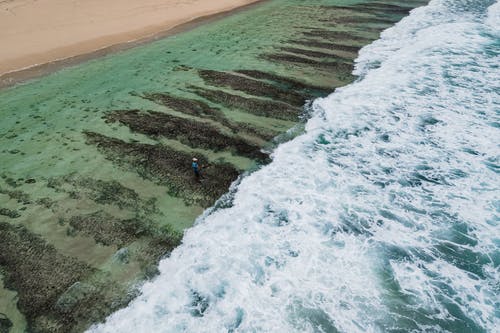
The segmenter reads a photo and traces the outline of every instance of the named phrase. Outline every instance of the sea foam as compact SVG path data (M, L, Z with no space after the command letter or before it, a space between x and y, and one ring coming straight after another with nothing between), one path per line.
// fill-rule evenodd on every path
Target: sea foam
M499 3L490 1L434 0L427 6L413 10L409 16L382 34L379 40L361 50L355 70L360 80L314 103L314 112L306 127L306 133L278 147L273 154L273 162L242 180L235 191L231 208L215 209L200 218L194 227L186 231L182 245L160 264L160 276L142 286L141 295L126 308L110 316L105 323L91 328L91 332L466 332L494 332L500 325L499 281L500 277L499 176L500 101L499 96Z

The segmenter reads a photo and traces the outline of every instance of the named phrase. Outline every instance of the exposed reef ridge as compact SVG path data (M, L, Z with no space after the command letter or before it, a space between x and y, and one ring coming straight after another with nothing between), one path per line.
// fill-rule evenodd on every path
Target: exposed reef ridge
M140 143L128 143L118 139L91 132L86 132L87 142L96 145L110 160L124 168L130 168L144 177L167 187L170 195L184 199L188 205L197 204L207 208L214 203L216 199L226 192L230 185L238 176L239 172L231 164L211 162L204 156L198 155L199 164L204 167L204 176L202 184L193 177L191 169L185 163L191 160L191 155L170 148L160 144L152 145Z
M4 271L5 283L7 287L18 291L18 307L29 318L34 318L33 326L52 327L53 318L51 313L59 297L73 284L88 277L92 272L92 268L72 258L59 254L56 249L48 244L38 236L31 233L25 228L21 226L15 226L5 222L0 222L0 254L0 265ZM70 320L61 318L56 325L62 328L66 325L71 325Z
M257 98L247 97L236 94L229 93L225 91L198 87L191 87L192 90L198 95L205 98L213 103L217 103L227 108L241 110L259 116L284 120L293 120L297 119L300 113L300 109L285 103L277 101L259 99Z
M222 72L210 70L199 70L199 75L205 82L208 85L231 88L236 91L240 91L253 96L269 98L283 102L298 107L302 106L304 102L305 96L296 91L283 89L278 86L265 82L248 78L243 76L233 74L226 72Z
M266 154L262 153L257 145L247 142L241 138L226 134L216 127L207 123L173 116L164 113L151 111L129 110L113 111L106 116L106 120L110 122L118 122L129 127L133 131L145 134L153 138L164 137L170 139L177 139L182 143L195 148L211 149L215 151L228 150L232 151L237 154L250 158L262 160L266 158Z

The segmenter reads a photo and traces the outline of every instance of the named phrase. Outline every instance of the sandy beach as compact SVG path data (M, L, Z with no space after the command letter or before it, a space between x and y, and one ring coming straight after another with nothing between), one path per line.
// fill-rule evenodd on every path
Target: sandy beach
M146 38L159 32L163 32L185 23L204 17L231 10L258 1L256 0L107 0L75 0L71 1L59 0L10 0L0 2L0 76L35 66L96 51L114 45Z

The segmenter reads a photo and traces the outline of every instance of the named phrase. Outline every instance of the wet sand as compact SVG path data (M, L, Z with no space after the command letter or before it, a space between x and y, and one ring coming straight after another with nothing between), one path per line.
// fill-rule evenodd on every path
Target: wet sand
M136 45L138 40L149 40L156 37L163 37L172 29L177 28L172 33L187 29L207 20L213 16L223 14L240 7L257 2L258 0L156 0L109 0L105 1L91 0L86 1L80 0L71 1L53 0L12 0L8 1L0 1L0 42L4 47L0 48L0 87L10 85L27 78L36 77L58 68L63 64L85 60L93 55L98 56L113 51Z

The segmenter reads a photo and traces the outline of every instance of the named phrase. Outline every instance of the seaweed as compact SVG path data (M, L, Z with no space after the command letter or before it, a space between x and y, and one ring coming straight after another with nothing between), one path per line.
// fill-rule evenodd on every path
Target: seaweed
M309 84L295 79L282 76L272 73L262 71L258 70L237 70L236 72L256 79L265 80L271 81L280 86L284 87L285 89L296 90L309 97L315 96L313 97L323 96L331 92L331 88Z
M300 113L300 109L291 105L282 102L262 99L245 97L233 94L220 90L207 89L199 87L191 86L191 88L200 96L208 100L222 105L226 107L242 110L255 115L284 120L297 121Z
M292 91L288 91L275 85L252 79L246 77L225 72L210 70L199 70L198 72L200 76L205 82L207 84L217 86L229 87L235 90L244 92L250 95L275 99L298 107L303 106L304 102L307 97L299 93Z
M339 51L343 51L347 52L356 53L360 50L361 46L355 46L335 43L329 42L319 41L312 39L303 39L299 40L288 40L287 43L300 45L308 47L312 47L317 48L333 51L337 50Z
M12 225L4 222L0 222L0 265L4 271L4 280L7 288L16 290L18 294L18 307L26 317L32 331L49 332L40 323L40 317L51 318L51 322L56 322L54 331L59 332L67 331L64 327L74 324L74 318L59 315L54 311L54 306L59 296L69 287L76 282L87 277L95 271L91 267L72 258L62 255L52 246L47 243L40 237L28 231L25 227Z
M114 111L106 115L107 122L119 122L127 126L132 130L137 132L142 133L154 138L161 137L178 140L183 143L192 147L210 149L214 151L231 150L236 153L249 158L260 160L265 160L268 156L261 152L259 146L247 142L241 138L224 134L216 127L207 123L176 117L165 113L150 111L145 112L137 110L125 110L121 111Z
M187 204L198 204L204 207L210 207L221 195L226 192L232 182L238 177L239 173L232 165L225 163L209 163L207 158L198 154L198 158L204 175L202 184L194 177L190 165L192 155L159 144L155 145L132 142L130 143L114 138L108 137L94 132L86 131L84 133L87 139L87 143L95 145L107 158L122 167L136 171L140 175L157 183L168 187L170 195L183 198Z
M279 50L286 52L300 55L309 57L326 59L335 60L335 61L350 64L352 65L353 63L352 59L342 57L329 53L322 52L296 48L287 47L283 47Z

